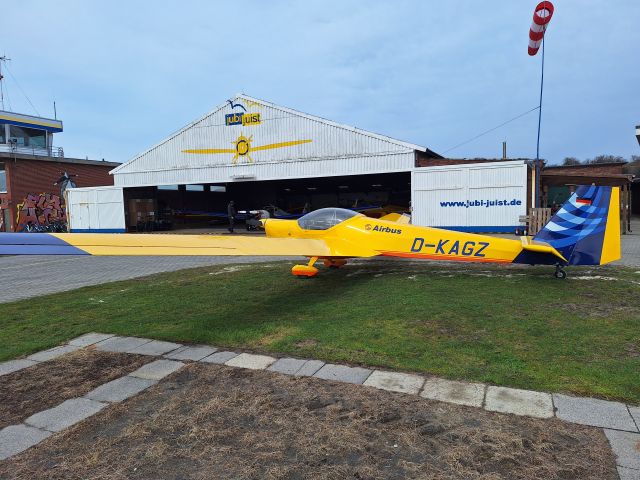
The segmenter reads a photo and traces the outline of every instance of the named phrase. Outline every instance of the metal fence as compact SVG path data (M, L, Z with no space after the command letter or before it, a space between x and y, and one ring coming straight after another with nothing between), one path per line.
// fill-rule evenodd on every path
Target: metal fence
M62 147L51 146L47 147L25 146L19 146L15 143L10 142L5 145L0 145L0 151L4 151L18 154L22 154L38 156L44 156L58 158L64 158L64 151Z

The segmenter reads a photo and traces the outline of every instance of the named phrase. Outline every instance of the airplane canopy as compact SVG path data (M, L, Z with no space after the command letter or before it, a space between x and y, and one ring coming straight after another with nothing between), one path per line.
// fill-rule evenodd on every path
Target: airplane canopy
M309 213L298 219L298 224L301 229L308 230L326 230L342 222L359 214L352 210L337 208L323 208Z

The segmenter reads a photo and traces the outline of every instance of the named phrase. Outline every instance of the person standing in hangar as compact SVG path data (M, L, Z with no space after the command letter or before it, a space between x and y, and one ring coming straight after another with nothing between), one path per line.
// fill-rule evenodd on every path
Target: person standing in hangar
M231 200L228 205L227 208L228 215L229 225L228 229L230 233L234 233L234 223L235 217L237 212L236 211L235 205L233 200Z

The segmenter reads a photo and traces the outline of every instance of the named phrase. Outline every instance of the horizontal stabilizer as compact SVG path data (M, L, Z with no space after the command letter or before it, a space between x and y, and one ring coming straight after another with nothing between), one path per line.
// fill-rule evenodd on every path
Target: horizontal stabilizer
M409 224L411 219L409 215L397 213L390 213L379 218L381 220L389 221L401 224Z
M537 253L553 255L563 262L567 262L560 252L550 245L542 242L533 241L530 237L522 237L522 245L524 250Z

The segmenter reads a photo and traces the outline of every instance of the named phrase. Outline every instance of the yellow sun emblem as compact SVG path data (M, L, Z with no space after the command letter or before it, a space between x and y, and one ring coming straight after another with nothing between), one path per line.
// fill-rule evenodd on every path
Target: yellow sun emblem
M241 134L236 140L231 143L235 143L235 153L232 159L232 164L237 164L238 158L241 156L247 156L249 163L254 163L249 153L251 150L251 144L253 135L247 138Z
M253 160L249 154L252 152L290 147L304 144L312 142L311 139L287 141L257 146L252 146L253 136L245 137L242 133L236 140L231 142L236 146L232 150L231 148L221 149L217 148L191 149L182 150L182 152L192 154L233 154L232 160L232 164L236 165L240 157L246 157L249 163L253 163Z

